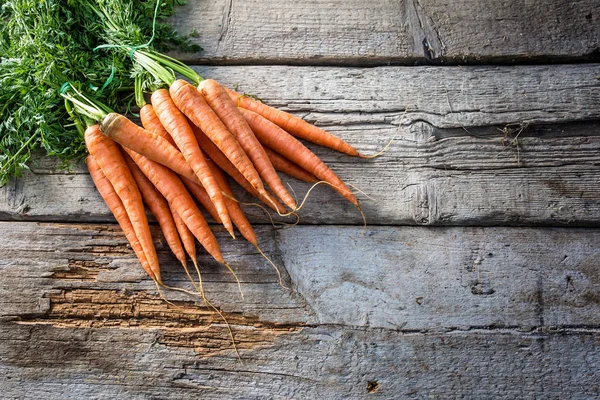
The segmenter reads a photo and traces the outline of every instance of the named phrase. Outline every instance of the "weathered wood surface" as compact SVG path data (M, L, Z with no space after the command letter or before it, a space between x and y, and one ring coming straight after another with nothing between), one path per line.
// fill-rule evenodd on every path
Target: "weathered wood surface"
M509 67L386 67L368 69L297 67L215 67L199 69L202 74L216 78L229 85L240 84L240 90L255 93L268 103L293 112L342 137L366 154L376 153L399 130L398 136L384 156L368 161L338 155L326 150L312 147L342 178L371 195L374 201L363 198L363 207L369 224L486 225L544 225L599 226L600 220L600 64ZM77 166L71 174L57 171L51 162L42 159L30 174L0 189L0 216L4 219L68 221L112 221L111 217L83 168ZM301 214L301 223L320 224L361 224L361 216L328 187L319 187ZM299 196L303 196L310 186L290 180ZM254 222L265 222L263 215L250 209Z
M241 300L231 275L201 255L207 294L229 321L239 346L242 363L236 361L226 329L218 317L183 293L166 292L175 307L160 300L150 280L142 273L121 232L114 225L99 225L0 222L0 265L8 265L1 282L0 367L5 398L129 398L133 397L189 398L201 395L207 398L328 398L453 397L480 398L491 394L498 398L589 398L598 395L599 362L600 234L597 229L538 228L471 228L375 227L362 234L360 227L308 226L281 229L259 228L259 238L267 253L290 273L283 276L291 291L278 286L276 273L248 246L219 234L225 256L240 275L245 298ZM158 242L167 282L182 287L186 278L162 241Z
M195 64L237 64L229 67L201 67L198 72L250 93L336 133L369 155L381 149L397 131L398 136L384 156L366 162L312 147L341 177L376 198L362 201L369 225L364 235L358 213L326 187L316 189L301 217L303 226L273 229L253 210L262 249L280 266L287 289L279 285L277 274L253 247L241 240L233 242L217 227L224 254L241 279L242 299L233 276L203 253L200 257L206 293L231 324L242 362L237 361L226 326L218 315L196 299L179 292L165 292L171 304L162 301L152 281L146 277L80 164L68 172L56 170L56 163L43 158L25 176L0 189L0 321L0 393L8 399L257 398L402 398L587 399L600 397L600 124L600 64L535 66L391 67L385 65L571 62L599 60L600 32L597 0L530 2L507 1L451 2L442 0L364 1L188 0L189 4L172 19L182 34L197 29L203 52L181 56ZM164 277L169 285L190 288L185 275L153 225ZM309 186L293 182L300 196ZM307 65L286 68L267 64Z
M600 46L600 27L597 0L583 0L572 2L549 0L544 2L508 0L500 3L493 0L470 2L457 2L445 0L311 0L307 1L255 0L188 0L188 5L177 12L172 21L181 33L198 32L200 36L194 40L205 49L200 53L179 55L191 62L245 63L250 62L308 64L380 65L390 63L406 64L432 62L442 63L540 61L555 60L598 59Z
M428 398L503 399L564 399L585 400L599 397L597 366L600 358L597 335L584 332L509 333L492 331L412 334L386 330L368 330L336 327L304 328L297 332L274 335L273 341L256 348L239 363L231 354L202 358L193 351L195 339L192 332L186 344L172 343L168 332L145 329L79 329L44 326L0 326L0 339L9 351L0 367L4 399L132 399L266 399L419 399ZM201 333L198 342L205 342Z

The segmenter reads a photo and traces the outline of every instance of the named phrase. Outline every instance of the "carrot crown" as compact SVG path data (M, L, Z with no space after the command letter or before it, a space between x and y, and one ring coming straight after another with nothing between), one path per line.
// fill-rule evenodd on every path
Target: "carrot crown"
M193 82L196 86L205 79L202 77L191 68L180 61L166 55L150 50L143 50L134 48L131 53L132 58L143 68L151 74L154 78L163 82L170 86L175 80L175 73L179 73Z
M76 116L78 115L82 117L86 122L87 125L103 120L112 110L107 106L95 99L86 95L67 81L60 90L60 95L65 99L65 103L70 116L78 127L78 131L82 132L81 120Z
M135 98L137 106L141 109L142 108L146 105L146 102L144 97L143 88L143 80L141 75L137 75L135 78L134 83Z

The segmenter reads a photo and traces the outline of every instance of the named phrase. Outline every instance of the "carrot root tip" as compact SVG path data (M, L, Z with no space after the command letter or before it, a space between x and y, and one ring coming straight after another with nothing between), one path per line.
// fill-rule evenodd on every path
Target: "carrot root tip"
M237 283L239 292L240 292L241 298L244 299L244 294L242 290L241 283L237 275L230 265L225 262L223 262L223 265L230 271Z
M281 271L279 269L269 257L260 249L258 245L254 245L259 252L269 263L274 269L276 271L278 278L278 282L281 287L287 290L290 290L290 288L286 286L283 282Z

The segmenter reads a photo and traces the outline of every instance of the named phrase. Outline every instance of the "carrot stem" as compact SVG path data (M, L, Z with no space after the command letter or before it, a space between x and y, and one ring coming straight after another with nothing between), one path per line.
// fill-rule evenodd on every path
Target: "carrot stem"
M194 82L196 86L205 79L197 73L187 65L176 59L168 56L164 54L160 54L152 51L142 51L143 55L148 57L180 74Z

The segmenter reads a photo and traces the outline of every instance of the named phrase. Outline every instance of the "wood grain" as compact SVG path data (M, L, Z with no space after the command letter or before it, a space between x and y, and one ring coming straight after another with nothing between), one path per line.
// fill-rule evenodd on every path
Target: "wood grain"
M299 115L354 144L363 153L372 154L382 148L398 130L398 136L384 156L368 161L350 158L311 146L342 178L372 196L374 201L361 197L368 224L598 226L600 221L600 68L597 64L575 65L508 67L388 67L364 69L301 67L209 67L198 70L204 75L214 77L229 85L240 84L239 90L252 92L271 104ZM108 221L112 219L83 169L76 166L72 173L62 173L48 160L42 158L30 173L0 189L0 218L18 220L72 221ZM317 187L301 213L301 224L362 224L361 216L329 188ZM310 186L290 180L298 196L302 197ZM266 223L265 216L250 208L253 222Z
M245 319L245 324L260 323L270 326L338 325L412 331L442 331L480 327L531 329L549 326L600 326L597 308L600 291L600 276L596 267L600 261L600 233L595 229L533 228L478 228L372 227L363 233L361 227L323 226L303 226L274 230L263 226L258 229L259 242L284 273L284 282L294 290L286 290L278 284L277 274L252 246L240 240L228 240L226 232L216 231L224 256L238 274L245 297L241 298L232 275L201 251L200 261L207 296L225 312ZM126 314L131 307L117 307L114 315L109 309L94 308L94 303L109 304L108 298L115 296L114 304L160 304L153 282L144 275L118 226L19 222L1 222L0 227L0 262L4 275L0 313L5 318L50 320L62 325L68 320L79 321L90 320L102 327L102 316L125 323L136 318L134 314ZM155 228L154 232L167 284L190 288L186 276ZM150 312L148 320L163 318L175 321L188 311L167 307ZM194 299L183 293L169 292L168 298L192 309ZM149 298L136 299L134 293L148 293Z
M565 2L557 0L546 1L542 7L536 2L511 0L500 3L490 0L476 2L439 0L372 0L367 2L358 0L311 0L307 1L255 0L246 1L234 0L188 0L188 5L178 11L171 21L180 33L198 32L199 36L195 41L205 49L197 54L179 54L188 61L199 63L278 63L320 65L327 64L362 65L405 64L433 62L444 63L523 62L557 60L582 60L597 59L600 33L596 0Z
M8 328L0 323L0 345L3 356L0 371L3 377L3 397L11 399L77 399L85 397L96 399L158 398L163 399L258 399L323 398L384 399L400 397L410 399L459 397L468 399L489 398L505 400L517 398L590 399L598 396L598 365L600 358L597 333L564 331L531 334L481 331L427 334L406 334L394 331L337 327L309 328L276 337L273 342L253 350L242 350L242 363L231 354L200 358L191 347L171 345L168 333L153 330L131 329L80 329L19 325Z
M336 398L445 397L449 393L468 398L589 398L597 396L600 321L597 311L600 283L597 267L600 257L600 235L597 229L376 227L362 234L360 227L297 227L274 231L262 226L257 234L267 253L290 272L284 281L294 288L288 291L278 286L276 273L243 243L226 241L226 232L218 233L226 256L241 276L245 298L241 300L232 277L202 255L206 293L230 321L242 359L237 361L224 323L200 302L177 292L165 292L173 306L161 301L150 280L145 276L115 225L49 224L4 221L0 225L0 265L2 269L0 333L0 370L5 398L186 398ZM185 278L173 257L165 254L166 246L160 239L158 247L167 283L184 286Z
M239 276L243 299L233 276L202 251L199 257L206 294L231 327L241 359L234 353L227 323L200 299L177 291L164 291L168 304L140 267L123 234L115 224L82 165L72 165L70 171L58 170L55 160L39 156L31 171L0 189L0 388L4 399L224 399L373 399L403 398L586 399L599 397L600 333L600 103L600 64L564 64L599 60L600 28L597 0L546 1L352 0L312 0L297 2L274 0L192 0L171 19L180 33L197 31L202 53L175 55L197 66L197 71L299 116L344 138L368 155L376 152L398 133L385 155L370 161L350 159L310 145L341 177L374 197L361 199L369 225L363 233L361 216L328 188L317 187L302 214L302 226L273 229L259 212L249 209L263 250L281 268L283 288L276 272L248 242L230 240L222 228L214 227L224 255ZM192 288L155 225L152 229L167 285ZM493 66L489 64L544 63L564 63L552 65ZM417 67L413 64L466 65L470 67ZM293 182L296 193L301 197L309 186Z

